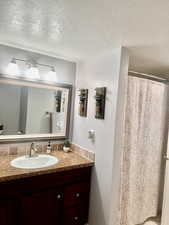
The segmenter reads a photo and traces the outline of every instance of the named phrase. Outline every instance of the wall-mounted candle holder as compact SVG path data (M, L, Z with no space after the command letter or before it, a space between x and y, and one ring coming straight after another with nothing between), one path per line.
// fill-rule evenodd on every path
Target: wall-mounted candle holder
M55 102L56 112L61 112L61 98L62 92L61 91L57 91L55 94Z
M95 97L96 101L96 105L95 118L100 119L104 119L105 109L105 105L106 91L106 87L99 87L101 88L97 88L95 89L96 93Z
M79 89L80 94L79 95L79 115L83 117L87 117L87 110L88 96L88 89Z

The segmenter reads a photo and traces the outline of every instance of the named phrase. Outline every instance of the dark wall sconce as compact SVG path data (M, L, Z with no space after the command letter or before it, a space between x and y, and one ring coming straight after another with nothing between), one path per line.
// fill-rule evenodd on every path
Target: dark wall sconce
M100 119L104 119L105 109L105 105L106 91L106 87L99 87L101 88L97 88L95 89L96 93L95 97L96 101L96 107L95 118Z
M88 89L79 89L80 94L79 95L79 115L83 117L87 117L87 110L88 96Z

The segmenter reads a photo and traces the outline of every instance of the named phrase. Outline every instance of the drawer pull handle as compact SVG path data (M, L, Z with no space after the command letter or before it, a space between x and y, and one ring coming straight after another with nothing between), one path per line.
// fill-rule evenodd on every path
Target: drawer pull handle
M61 197L61 195L59 193L57 196L57 199L60 199Z
M79 192L78 194L77 192L76 197L79 198L80 196Z
M73 218L77 221L78 219L77 215L76 217Z

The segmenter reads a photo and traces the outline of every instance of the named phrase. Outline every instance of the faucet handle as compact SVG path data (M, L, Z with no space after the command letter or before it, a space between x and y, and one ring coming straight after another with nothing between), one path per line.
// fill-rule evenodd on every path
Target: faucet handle
M39 146L37 145L34 146L34 151L37 152L38 152L38 150Z
M29 152L29 157L32 157L37 155L36 152L38 152L37 146L36 148L34 141L33 143L32 141Z
M34 142L31 143L31 147L36 153L38 150L39 145L38 145Z

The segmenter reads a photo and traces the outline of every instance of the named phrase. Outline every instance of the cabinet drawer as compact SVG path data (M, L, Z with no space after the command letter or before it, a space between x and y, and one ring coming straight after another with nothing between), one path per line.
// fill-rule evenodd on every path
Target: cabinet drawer
M82 183L74 184L70 186L65 187L64 192L64 207L68 207L77 204L87 204L86 200L87 202L89 198L90 184L90 182L84 182Z
M70 208L67 210L65 210L64 215L64 216L63 219L64 217L63 225L84 225L85 221L81 207L77 206L77 207Z

